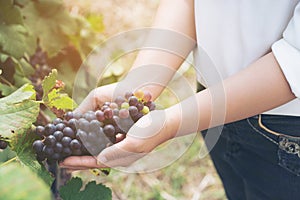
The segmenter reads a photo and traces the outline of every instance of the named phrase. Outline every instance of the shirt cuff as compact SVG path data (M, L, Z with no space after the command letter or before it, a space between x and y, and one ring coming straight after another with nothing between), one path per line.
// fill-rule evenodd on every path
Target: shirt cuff
M282 39L272 44L272 49L273 53L279 64L289 84L292 91L297 98L300 98L300 51L298 50L283 39Z

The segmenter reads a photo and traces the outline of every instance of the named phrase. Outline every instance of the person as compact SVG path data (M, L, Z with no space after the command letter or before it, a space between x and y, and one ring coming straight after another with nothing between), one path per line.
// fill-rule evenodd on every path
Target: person
M204 57L203 48L214 63L221 78L225 99L220 102L225 104L224 126L219 139L211 149L210 155L223 183L227 197L234 200L241 199L300 199L300 120L300 50L300 5L299 0L255 1L178 0L161 0L153 25L154 28L169 30L182 34L196 41L197 45L191 43L185 46L185 57L194 49L195 55L195 66L198 71L207 76L215 76L207 56ZM218 120L213 121L212 117L217 110L213 109L213 99L210 93L211 85L205 85L205 78L199 73L198 79L207 88L192 96L198 103L190 105L188 99L181 102L164 110L166 115L165 123L152 123L150 127L144 130L144 134L152 135L146 139L138 137L139 133L134 129L130 129L125 139L101 152L97 158L87 156L66 158L60 166L76 170L107 166L113 167L131 165L137 158L123 152L144 153L150 152L158 145L178 135L178 124L183 124L184 129L180 129L180 136L200 130L206 138L210 130L217 130L221 124ZM170 53L153 50L141 50L131 69L136 69L143 65L156 64L164 66L176 71L185 59ZM83 112L94 109L94 105L111 100L116 84L112 84L94 89L85 99L78 108L77 112ZM152 85L147 88L156 98L164 87ZM181 118L180 113L181 107L189 113L188 117ZM141 125L145 122L146 115L136 123ZM160 111L150 113L154 119ZM163 78L170 81L171 75ZM154 130L160 130L154 134L150 132Z

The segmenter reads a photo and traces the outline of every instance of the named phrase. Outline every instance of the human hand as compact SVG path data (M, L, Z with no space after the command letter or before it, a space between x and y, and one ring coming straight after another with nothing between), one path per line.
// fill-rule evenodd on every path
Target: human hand
M75 113L85 113L85 112L97 109L98 106L103 104L104 102L111 101L113 97L113 93L114 93L116 86L116 82L115 84L111 84L99 87L92 90L82 102L77 109L74 110Z
M131 128L127 134L125 139L103 150L97 157L89 156L74 156L66 158L60 165L61 167L68 168L74 170L81 170L93 168L127 166L131 164L151 151L160 144L166 141L172 137L172 133L176 126L172 125L164 110L156 110L158 111L153 111L146 115L136 122L136 124Z

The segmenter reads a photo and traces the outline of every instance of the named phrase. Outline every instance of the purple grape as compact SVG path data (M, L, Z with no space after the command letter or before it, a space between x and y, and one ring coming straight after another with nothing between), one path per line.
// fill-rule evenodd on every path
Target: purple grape
M111 137L113 137L115 134L115 127L113 125L109 124L108 124L104 126L103 131L104 132L106 136Z
M65 127L63 130L63 135L66 136L70 137L71 138L75 138L75 134L73 130L69 127Z
M57 131L63 131L63 129L67 126L63 123L60 123L55 126Z
M104 115L106 119L111 119L113 116L113 112L110 108L106 108L108 109L104 110Z
M36 140L36 142L35 140L32 146L35 152L38 154L42 153L44 147L44 143L40 140Z
M70 146L72 150L79 149L81 148L81 144L77 139L73 139L70 144Z
M103 122L105 119L104 114L101 110L97 110L99 111L96 111L96 114L95 112L97 120L101 122Z
M68 121L74 117L74 113L70 111L65 114L64 118Z
M61 141L61 140L63 137L64 136L62 131L55 131L53 134L54 138L55 136L56 141Z
M136 116L139 112L137 107L133 106L130 106L128 110L131 117L132 117Z
M68 147L64 147L62 151L62 155L65 156L70 156L72 154L72 150Z
M120 96L119 96L113 101L120 107L123 102L125 102L125 101L124 97Z
M37 126L35 130L35 134L40 137L43 137L45 129L43 126Z
M54 152L58 153L62 152L63 146L61 143L57 142L54 147L53 150L54 148Z
M56 125L63 122L64 121L60 118L56 118L53 122L54 125Z
M44 146L43 151L43 153L47 156L51 156L54 152L53 148L48 146Z
M61 141L61 144L65 147L67 147L71 144L69 143L73 140L69 137L67 136L64 136Z
M45 127L44 135L48 136L53 134L56 130L56 126L55 125L50 123L51 124L47 124Z
M55 137L52 135L48 135L50 136L46 137L44 142L45 144L46 145L50 147L53 147L55 145L56 141Z
M134 96L130 96L132 97L129 97L128 102L130 106L135 106L139 103L138 99Z
M143 109L144 105L144 104L139 102L136 106L139 112L140 111Z

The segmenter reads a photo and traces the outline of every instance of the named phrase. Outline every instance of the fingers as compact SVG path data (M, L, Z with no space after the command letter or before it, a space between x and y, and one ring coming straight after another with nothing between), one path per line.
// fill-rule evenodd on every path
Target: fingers
M122 145L118 145L118 144L107 148L102 151L97 158L98 164L100 165L104 165L110 167L110 168L120 166L124 166L122 167L128 166L135 162L137 160L146 155L146 153L135 152L131 151L125 150L127 148L122 148ZM119 144L122 143L121 141Z
M61 167L76 170L83 170L93 168L103 168L108 167L102 164L101 163L97 164L97 159L92 156L72 156L67 158L62 162L60 164Z
M81 114L91 110L95 110L97 106L96 94L95 90L92 90L89 94L82 102L78 107L78 108L75 109L74 112L78 113L82 113Z

